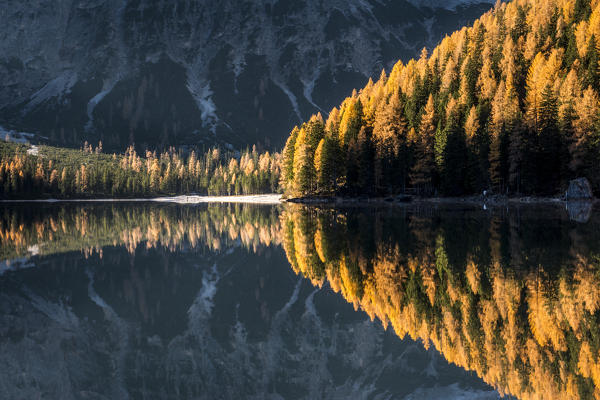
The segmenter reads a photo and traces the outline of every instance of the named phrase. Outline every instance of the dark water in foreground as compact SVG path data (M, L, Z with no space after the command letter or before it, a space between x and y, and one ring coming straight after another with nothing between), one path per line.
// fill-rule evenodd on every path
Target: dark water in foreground
M519 398L593 398L600 383L600 218L595 210L575 219L561 207L535 206L488 210L462 207L317 209L298 206L114 204L0 205L0 397L10 399L181 399L494 399L507 392Z

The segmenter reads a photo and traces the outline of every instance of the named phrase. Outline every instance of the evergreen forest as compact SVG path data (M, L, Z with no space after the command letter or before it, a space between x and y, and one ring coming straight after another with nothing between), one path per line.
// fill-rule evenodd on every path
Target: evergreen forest
M596 191L600 188L600 126L599 109L600 71L598 62L600 43L600 0L514 0L510 2L500 2L472 25L445 37L437 47L406 63L398 62L389 73L382 71L380 76L333 108L326 119L319 114L292 130L282 153L282 186L289 196L382 195L405 193L452 196L481 193L484 189L500 194L556 195L562 192L574 177L587 177Z
M96 198L119 197L124 198L182 194L219 195L236 195L277 192L279 183L280 166L279 153L259 152L255 148L238 153L226 152L216 148L200 154L192 151L185 155L173 148L159 154L147 151L141 157L131 145L124 154L103 154L101 142L96 148L86 143L81 150L44 146L31 146L0 141L0 198L9 199L38 198Z

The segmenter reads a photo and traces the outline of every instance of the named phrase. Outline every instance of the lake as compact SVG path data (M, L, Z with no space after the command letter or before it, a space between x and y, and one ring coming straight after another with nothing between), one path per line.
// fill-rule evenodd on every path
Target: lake
M36 203L0 204L0 394L7 399L436 399L556 398L585 399L600 395L600 212L587 205L516 205L486 209L470 205L417 205L333 208L292 205L119 203Z

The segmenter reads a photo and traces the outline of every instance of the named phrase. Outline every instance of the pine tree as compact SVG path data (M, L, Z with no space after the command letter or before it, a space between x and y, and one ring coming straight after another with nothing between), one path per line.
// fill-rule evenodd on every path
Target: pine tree
M444 154L444 160L442 180L445 186L443 190L445 194L454 195L459 195L464 193L465 187L465 170L468 159L466 144L465 133L460 121L461 115L458 102L452 99L448 103L446 111L446 124L444 129L447 142Z
M569 27L565 29L565 36L567 41L565 55L565 65L572 65L578 57L578 52L576 38L572 28Z
M560 150L562 145L560 134L558 128L558 107L556 97L551 88L548 84L543 91L539 110L538 125L538 145L536 161L539 169L537 190L543 193L551 194L553 189L557 187L560 181L561 171L562 167L561 163ZM544 168L539 168L539 166L544 166Z
M574 22L579 22L583 20L588 19L591 13L590 1L588 0L576 0L575 2L573 18Z
M357 188L360 193L369 194L373 192L373 165L374 155L371 137L369 130L364 125L360 131L357 139L358 157L358 177Z
M493 189L498 192L503 193L505 188L505 182L503 170L504 170L503 156L506 140L506 134L503 128L498 131L495 131L491 138L490 146L489 159L490 170L489 172L491 184Z
M308 145L315 151L320 141L325 135L325 127L322 116L319 112L317 115L312 116L308 123L304 124L303 126L306 132L306 138Z
M591 35L588 40L587 45L587 49L584 57L582 61L582 65L584 69L584 74L582 82L584 87L590 86L596 90L600 89L600 82L599 57L597 47L596 49L597 44L594 35Z
M530 146L526 137L522 121L522 114L519 107L519 101L517 91L514 85L509 84L505 86L506 91L504 97L505 101L504 108L505 127L506 127L508 143L508 187L517 193L522 191L522 169L529 169L531 155L528 150Z
M336 166L337 162L336 155L337 146L334 140L326 135L320 142L315 153L314 161L316 174L317 187L317 191L321 193L332 193L335 191L337 178L336 174L337 170Z
M363 109L361 101L356 97L351 97L348 101L343 111L339 128L339 135L340 141L345 147L349 144L351 140L356 140L358 136L361 127L363 115Z
M285 190L290 190L293 188L294 176L294 158L296 143L299 132L298 127L295 127L292 131L286 142L285 146L282 153L282 163L281 184Z
M293 167L294 173L293 185L295 195L304 196L310 194L314 189L315 180L314 159L314 152L309 143L306 130L301 128L295 144L294 161Z
M425 194L431 193L433 189L433 176L435 169L435 160L434 147L436 127L435 113L433 96L430 95L426 104L419 128L418 137L418 141L416 145L415 163L411 171L411 184L418 189L420 193Z
M571 159L569 167L575 176L586 176L589 178L595 178L592 171L599 166L594 163L594 149L598 148L597 128L600 121L600 99L596 92L590 87L584 91L582 99L578 103L576 109L576 117L574 121L574 133L569 148Z
M436 129L434 143L434 147L435 169L437 173L436 175L442 179L446 179L446 160L448 141L448 137L449 133L447 129L442 127L441 121L439 121ZM446 189L445 184L443 189ZM449 125L448 128L452 128ZM439 182L435 182L436 184Z
M477 86L481 95L482 100L490 100L493 98L496 88L497 83L494 74L492 67L492 60L489 58L485 58L483 62L482 70L478 77Z
M345 171L344 190L350 194L357 194L358 188L360 155L360 151L357 138L350 140L345 148L346 157L345 158Z
M85 165L81 165L81 167L79 171L79 183L78 188L81 193L85 193L87 191L88 187L88 176Z
M389 102L381 104L376 113L373 129L374 155L374 184L377 191L383 191L384 186L387 186L386 191L390 194L399 188L404 189L406 185L408 166L407 141L407 122L403 115L404 107L398 92L394 92L391 96Z
M340 117L340 113L338 108L334 107L329 114L329 116L325 125L325 129L327 134L332 137L338 137L339 135Z
M461 78L460 101L464 106L468 108L472 105L476 104L477 100L476 92L477 84L482 65L482 55L484 36L484 28L480 25L476 30L470 43L468 51L468 55L461 69Z
M481 190L484 186L483 175L481 169L480 160L482 149L480 135L481 137L481 128L477 107L473 106L470 109L466 119L464 127L465 135L465 141L467 152L465 185L468 192L475 193Z
M490 126L489 174L492 187L496 192L503 193L507 190L508 164L508 157L510 122L508 117L506 111L510 102L507 98L507 86L503 80L498 87L496 94L492 103L492 112Z

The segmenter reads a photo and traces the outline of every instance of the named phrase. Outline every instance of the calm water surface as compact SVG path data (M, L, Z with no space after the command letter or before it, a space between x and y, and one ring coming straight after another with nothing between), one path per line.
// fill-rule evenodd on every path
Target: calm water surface
M320 209L298 206L115 204L59 204L0 205L0 397L12 399L497 399L503 394L522 399L593 398L600 388L600 216L589 207L525 206L486 210L466 206Z

